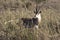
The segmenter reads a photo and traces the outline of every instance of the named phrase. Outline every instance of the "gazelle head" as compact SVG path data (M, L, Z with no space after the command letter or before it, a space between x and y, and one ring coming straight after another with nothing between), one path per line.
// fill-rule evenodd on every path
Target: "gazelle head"
M35 11L34 10L35 15L40 14L41 13L40 8L40 6L36 6Z
M35 12L34 10L35 16L33 17L38 18L38 21L40 24L41 20L41 11L39 6L37 6Z

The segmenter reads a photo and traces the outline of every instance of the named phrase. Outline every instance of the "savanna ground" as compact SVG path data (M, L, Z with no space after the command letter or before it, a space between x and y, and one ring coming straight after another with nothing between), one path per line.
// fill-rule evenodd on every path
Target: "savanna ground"
M23 26L21 18L30 18L34 17L35 13L34 15L35 6L35 2L30 0L0 0L0 40L60 40L60 12L58 11L60 11L59 7L60 9L59 0L55 0L55 3L54 0L53 1L51 0L49 2L49 0L45 2L42 2L39 4L41 8L39 9L42 11L41 15L42 19L40 25L39 24L39 29L37 30L34 28L24 28L24 26ZM7 22L10 21L13 20L12 22Z

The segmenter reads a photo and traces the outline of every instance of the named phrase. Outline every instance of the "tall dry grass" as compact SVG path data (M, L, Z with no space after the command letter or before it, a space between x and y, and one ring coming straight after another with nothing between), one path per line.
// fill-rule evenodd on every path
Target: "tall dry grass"
M24 18L22 17L26 18L30 18L34 17L34 12L32 12L36 9L34 9L35 7L35 3L30 1L31 5L27 6L29 7L27 9L25 5L26 5L26 4L24 0L20 1L22 0L15 1L17 0L6 0L8 1L1 0L0 3L0 40L59 40L60 38L60 13L59 13L53 9L51 9L47 8L47 9L44 7L41 8L42 13L41 14L42 19L40 25L39 24L39 29L37 30L34 28L24 28L24 26L23 26L21 18ZM15 20L11 22L8 22L10 20ZM9 23L6 24L4 23L7 22ZM27 2L27 1L26 0L26 2Z

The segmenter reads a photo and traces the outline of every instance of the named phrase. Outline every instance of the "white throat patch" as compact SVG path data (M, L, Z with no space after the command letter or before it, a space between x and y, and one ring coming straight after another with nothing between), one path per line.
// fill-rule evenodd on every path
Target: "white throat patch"
M36 17L37 18L38 18L39 23L41 20L41 14L37 14Z

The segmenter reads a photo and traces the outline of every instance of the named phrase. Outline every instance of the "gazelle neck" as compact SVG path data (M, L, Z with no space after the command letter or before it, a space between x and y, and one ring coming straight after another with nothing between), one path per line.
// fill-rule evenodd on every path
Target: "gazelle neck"
M41 14L37 14L36 13L35 18L38 18L38 21L41 21Z

